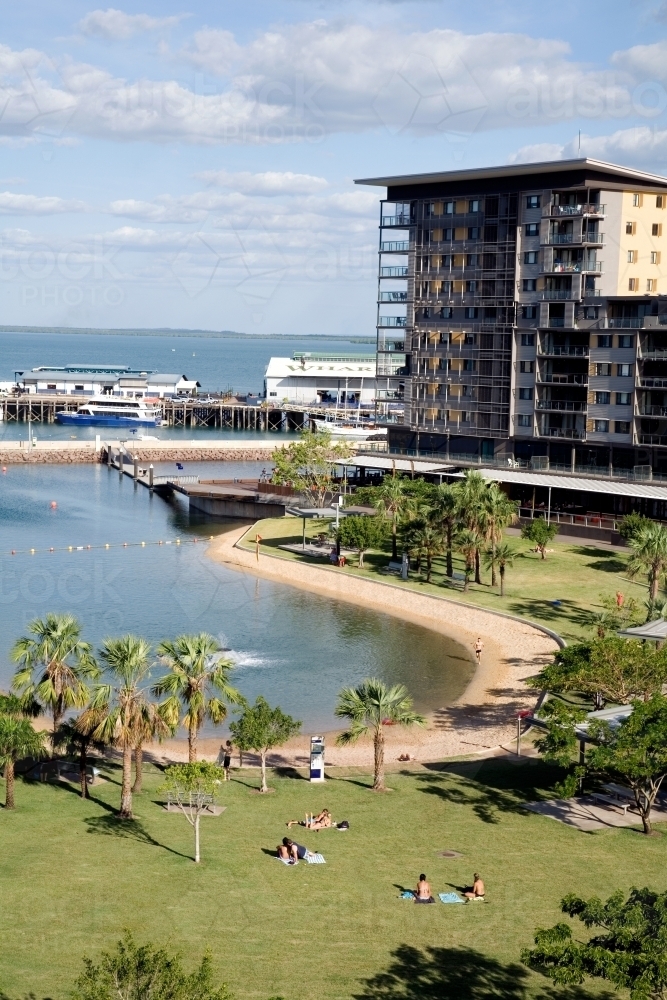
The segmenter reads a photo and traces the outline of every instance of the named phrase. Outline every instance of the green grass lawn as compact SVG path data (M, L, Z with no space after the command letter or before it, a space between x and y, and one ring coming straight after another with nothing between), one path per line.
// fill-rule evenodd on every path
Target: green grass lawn
M490 587L490 571L483 571L482 577L486 582L479 586L471 583L469 593L462 593L462 581L451 581L445 577L444 558L435 559L432 584L426 584L425 577L413 573L405 584L395 575L388 576L380 572L387 564L391 550L367 553L364 558L365 566L359 571L356 556L352 557L352 564L337 572L353 573L429 593L513 614L549 626L569 641L591 634L591 614L601 611L600 594L613 595L620 589L627 597L634 597L642 609L648 594L644 580L630 581L625 572L628 554L582 540L556 536L545 559L529 551L532 544L513 534L506 538L518 554L513 566L506 573L505 595L501 600L498 588ZM329 565L325 560L316 560L279 549L278 545L285 542L300 543L302 535L302 521L296 517L260 520L247 534L244 547L254 551L254 538L257 530L262 537L262 549L285 558ZM314 537L322 531L323 522L312 520L306 523L306 538ZM463 574L463 560L455 553L454 571ZM561 600L559 608L551 604L553 600Z
M129 927L139 940L171 945L193 963L209 947L217 969L239 999L280 995L287 1000L404 996L400 983L421 973L431 985L418 995L428 997L521 997L524 976L528 996L544 996L544 979L516 968L521 948L531 944L534 929L559 920L559 900L567 891L603 895L639 884L666 889L663 837L648 838L628 829L585 834L522 810L521 803L545 795L556 774L534 759L520 766L502 761L462 763L389 775L392 792L382 796L369 791L369 776L343 772L318 788L299 778L271 776L274 793L262 797L252 790L257 774L244 770L220 790L219 801L228 807L221 817L202 819L202 865L191 862L192 836L184 817L160 809L159 772L150 768L143 794L135 798L136 823L122 824L113 815L119 799L118 769L109 769L109 782L93 788L93 801L84 802L69 787L17 782L17 811L0 811L0 995L64 998L85 953L95 958ZM285 821L325 805L351 825L349 832L296 833L295 839L325 854L327 865L287 868L268 856L285 832ZM487 904L419 906L398 898L400 886L412 887L423 870L437 893L469 884L473 871L481 872L487 884ZM369 981L392 968L396 981L388 993ZM449 861L437 855L443 848L461 851L463 858Z

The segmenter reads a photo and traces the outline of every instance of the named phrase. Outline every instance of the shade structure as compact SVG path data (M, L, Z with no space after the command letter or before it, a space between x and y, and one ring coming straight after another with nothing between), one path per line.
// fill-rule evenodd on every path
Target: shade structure
M656 641L663 641L667 639L667 619L660 618L650 622L623 630L618 633L619 635L643 640Z

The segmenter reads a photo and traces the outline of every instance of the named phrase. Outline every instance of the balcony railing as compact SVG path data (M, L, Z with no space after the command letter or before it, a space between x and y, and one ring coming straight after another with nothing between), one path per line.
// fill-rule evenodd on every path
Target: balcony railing
M589 349L588 345L584 346L566 346L550 345L547 343L538 345L538 354L543 355L579 357L589 357Z
M389 253L393 252L400 253L406 253L410 250L410 245L409 241L393 241L389 242L383 242L380 246L380 251L383 253Z
M667 416L667 406L648 405L638 406L638 414L642 416L652 416L663 417Z
M574 428L538 427L538 436L545 437L552 437L574 439L583 439L585 436L585 431Z
M602 262L594 260L584 260L586 261L567 262L553 261L551 268L544 267L543 273L580 273L589 272L602 273Z
M380 316L378 322L378 328L387 328L406 327L407 323L407 317L397 316Z
M607 323L609 329L639 329L644 327L644 322L647 317L609 317Z
M414 224L410 219L410 215L393 215L389 216L383 216L381 220L381 227L400 227L404 228Z
M636 382L640 388L657 389L667 389L667 378L639 377Z
M570 205L548 205L543 207L543 217L557 217L587 215L605 215L605 204L587 203L586 204Z
M542 410L546 410L572 412L581 412L585 411L587 404L583 401L561 400L552 400L538 399L536 402L536 408Z
M384 266L380 268L379 274L381 278L399 278L408 277L409 271L408 266Z
M645 445L658 445L667 446L667 435L644 434L640 433L638 436L639 443Z
M601 246L604 242L604 233L599 233L585 232L580 235L577 235L575 240L575 233L567 233L563 234L553 233L549 233L548 245L558 245L578 243L593 243Z
M574 289L545 289L541 294L542 299L546 301L561 300L569 300L576 296L573 295Z
M398 302L402 303L407 302L408 296L407 292L403 291L387 291L382 293L381 291L379 301L382 302Z
M544 383L561 384L565 384L588 385L588 374L574 374L552 373L545 373L538 373L537 381Z

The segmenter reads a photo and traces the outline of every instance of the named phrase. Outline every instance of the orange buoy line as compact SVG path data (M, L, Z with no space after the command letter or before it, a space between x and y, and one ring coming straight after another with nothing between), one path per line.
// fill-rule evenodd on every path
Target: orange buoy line
M72 552L102 549L138 547L155 546L179 546L183 544L194 544L204 540L212 541L215 536L208 536L204 539L196 537L183 539L179 538L164 540L98 544L98 545L73 545L58 547L50 547L42 549L33 548L21 550L11 549L9 555L29 554L33 555L39 552Z

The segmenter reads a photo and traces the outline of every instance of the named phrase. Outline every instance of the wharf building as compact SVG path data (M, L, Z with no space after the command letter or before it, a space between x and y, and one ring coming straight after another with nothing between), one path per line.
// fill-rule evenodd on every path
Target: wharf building
M84 364L58 367L38 367L28 371L15 371L15 384L21 392L47 395L66 395L79 396L108 395L135 398L172 398L186 396L196 396L200 383L195 380L188 380L185 375L133 370L126 366L101 366Z
M360 180L356 183L386 187L386 197L381 201L377 328L377 405L379 421L388 424L389 451L464 464L528 468L607 477L644 478L667 477L667 178L589 159Z
M295 352L291 358L272 357L267 367L264 382L264 394L268 403L359 409L373 410L375 405L376 383L376 354L363 354Z

